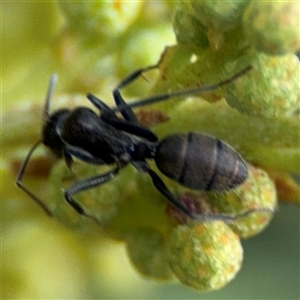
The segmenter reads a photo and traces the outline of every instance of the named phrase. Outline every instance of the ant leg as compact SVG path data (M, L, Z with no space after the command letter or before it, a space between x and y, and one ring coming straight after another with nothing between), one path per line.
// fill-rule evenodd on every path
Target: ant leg
M133 134L144 138L150 141L155 142L158 140L157 136L147 127L144 126L139 123L137 123L130 121L119 119L115 114L108 106L95 96L92 94L88 94L87 97L93 104L103 112L100 117L101 119L110 125L119 130Z
M120 112L124 118L124 119L136 124L140 124L135 114L132 110L127 104L124 100L121 94L119 89L115 89L113 92L113 96L116 104L118 108L121 107Z
M145 68L142 68L137 70L132 73L118 84L118 85L113 91L113 95L117 108L112 110L114 111L118 110L121 113L125 120L131 121L131 122L139 124L139 122L136 116L130 107L126 103L121 95L120 90L124 88L135 80L145 72L154 69L158 67L158 64L154 65L152 65Z
M63 179L69 180L75 177L76 176L72 167L74 162L73 159L72 155L70 154L66 148L67 147L63 147L62 151L64 160L70 172L71 173L67 176L63 177Z
M87 99L97 108L101 111L100 119L108 119L119 120L119 119L113 110L101 100L92 94L90 93L87 94Z
M145 72L158 68L159 65L157 64L153 65L151 65L147 67L138 69L134 71L119 83L115 89L115 90L119 90L124 88L128 85L130 84L139 77Z
M87 217L92 218L97 221L97 219L93 216L88 214L80 204L75 200L74 200L72 196L80 192L103 184L114 178L118 173L120 169L119 165L116 168L111 171L107 173L95 176L78 182L73 185L66 190L65 189L64 195L66 200L78 213Z
M135 80L143 73L149 70L154 69L158 67L158 65L153 65L145 68L142 68L137 70L132 73L122 81L119 84L113 91L113 94L115 102L117 106L117 108L113 109L109 108L103 101L91 94L91 93L87 94L87 98L91 101L91 103L95 106L101 111L104 116L109 117L114 119L118 117L115 114L115 112L119 111L118 106L124 106L124 108L121 112L125 120L131 121L137 123L139 123L135 115L130 108L129 106L128 108L126 103L120 94L120 89L122 89Z
M152 180L154 185L160 193L164 195L174 206L191 218L194 218L193 213L169 190L161 179L153 170L149 169L148 168L148 173L150 176Z
M251 70L253 66L249 65L248 66L239 72L235 74L231 77L220 82L215 84L199 87L192 88L180 91L163 94L159 95L155 95L150 97L138 100L132 102L127 104L123 104L119 105L117 109L122 112L122 110L130 108L134 108L152 104L164 101L169 99L172 98L191 95L198 94L214 90L222 86L234 81ZM116 110L115 108L114 111Z
M72 166L73 164L73 159L72 157L66 148L67 147L63 147L63 151L62 149L64 159L67 166L71 173L73 174Z
M33 153L40 143L42 143L42 140L39 140L33 145L26 157L19 171L16 182L17 186L23 190L31 199L41 207L48 216L52 216L52 214L46 205L33 193L23 185L23 177L29 161Z
M176 207L192 219L200 221L222 221L226 223L233 222L246 217L256 212L260 212L275 213L272 209L265 208L253 209L243 212L237 215L233 216L226 214L198 214L194 213L188 209L185 205L181 203L177 197L168 189L164 183L156 173L150 169L147 170L152 179L154 185L157 189L160 192Z
M67 153L72 159L72 155L73 156L81 160L91 164L98 165L102 165L106 163L101 159L100 159L79 147L66 144L64 147L64 155ZM69 166L67 160L66 163L69 168L71 165Z
M143 172L148 172L152 180L154 185L160 193L161 193L176 207L181 211L190 217L193 218L192 212L169 190L159 176L152 170L150 168L147 162L145 161L131 161L132 164L138 171Z
M100 118L115 128L147 139L155 142L158 140L157 137L149 128L142 125L138 122L137 124L119 119L111 108L107 106L104 102L92 94L88 92L87 97L89 101L102 112Z
M129 121L117 120L106 120L105 118L104 122L105 121L116 129L135 135L146 139L151 142L157 142L158 138L155 133L154 133L147 127L138 124L127 122Z

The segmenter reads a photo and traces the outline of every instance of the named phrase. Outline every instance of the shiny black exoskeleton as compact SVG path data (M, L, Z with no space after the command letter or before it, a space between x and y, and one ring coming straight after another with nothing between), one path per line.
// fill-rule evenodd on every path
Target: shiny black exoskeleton
M152 66L137 70L120 83L113 91L116 108L112 109L92 94L87 95L88 100L99 110L99 114L86 107L78 107L74 109L62 109L50 114L49 110L52 92L55 84L55 77L52 78L46 100L44 114L46 118L42 132L42 139L34 145L27 156L19 173L17 180L17 185L32 198L50 215L51 214L43 202L22 184L24 173L30 157L35 149L41 142L46 146L59 158L65 159L67 165L70 169L73 162L73 156L87 163L98 165L114 165L111 171L78 182L64 191L65 197L69 204L81 214L91 217L72 196L84 190L101 185L110 180L123 168L129 164L133 165L138 171L145 172L149 174L155 187L174 205L189 217L200 220L215 220L234 221L236 217L215 214L211 215L196 214L188 209L166 186L160 177L152 170L147 162L148 159L154 159L158 168L162 173L186 187L194 189L207 191L216 190L223 191L231 189L243 183L248 177L247 167L240 155L228 145L219 139L199 133L194 132L173 134L160 141L154 132L139 122L132 108L169 99L173 97L198 93L214 89L234 80L251 69L249 67L230 78L215 85L155 96L140 100L128 105L121 96L120 90L139 76L145 71L157 67ZM121 117L116 114L121 113Z

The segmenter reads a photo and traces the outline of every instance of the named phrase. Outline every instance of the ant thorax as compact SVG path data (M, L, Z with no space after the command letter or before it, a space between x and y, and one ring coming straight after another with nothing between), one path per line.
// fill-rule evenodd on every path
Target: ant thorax
M159 142L151 142L146 140L142 138L133 136L132 139L132 143L128 149L127 149L132 161L142 161L146 159L152 159L155 157L156 153L157 146L159 145Z

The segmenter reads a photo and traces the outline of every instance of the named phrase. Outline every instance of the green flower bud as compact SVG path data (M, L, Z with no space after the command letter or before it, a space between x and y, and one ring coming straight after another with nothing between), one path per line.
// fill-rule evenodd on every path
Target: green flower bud
M169 280L173 276L168 266L167 261L167 250L164 236L158 231L154 229L141 227L135 230L129 231L126 240L127 252L130 259L132 263L139 272L143 275L153 277L157 279Z
M212 29L216 29L222 32L227 31L237 26L242 17L245 8L248 4L249 0L237 1L225 1L219 0L215 1L205 0L199 1L190 1L190 4L193 9L193 13L198 20L207 28Z
M264 208L271 209L275 211L277 206L277 195L275 186L273 182L269 177L267 173L260 169L249 166L249 177L245 183L229 193L211 193L209 196L215 208L217 208L218 212L227 214L236 215L242 212L257 208L257 211L252 214L229 225L231 229L241 237L244 238L248 238L257 234L264 230L273 218L273 214L270 212L265 212L259 211L260 208Z
M224 87L226 91L225 97L229 105L246 114L258 116L262 116L268 118L274 118L293 115L300 107L299 81L300 77L300 65L296 55L292 54L278 57L270 57L263 54L256 54L253 60L253 69L249 73L235 81L231 84Z
M243 18L244 30L248 38L257 50L272 55L280 55L288 53L294 53L300 49L300 28L299 23L300 7L298 1L284 1L280 2L274 1L263 2L257 1L252 1L246 10Z
M3 142L1 146L2 150L7 150L7 154L11 154L18 149L18 150L23 146L28 149L32 146L33 143L37 141L41 129L39 125L40 120L36 120L39 116L42 117L42 107L34 103L23 100L20 104L18 108L6 112L2 114L2 118L3 130L1 136ZM32 116L37 116L33 121ZM26 152L21 154L23 158ZM15 121L17 117L18 122Z
M68 22L68 25L76 31L81 33L83 35L98 35L110 38L123 32L131 25L138 16L144 1L131 1L127 2L117 1L81 1L83 0L75 2L59 2L60 7Z
M300 193L299 176L298 177L298 182L295 175L295 177L288 173L280 172L276 171L268 170L268 174L275 184L277 191L278 195L278 199L283 202L289 204L293 204L300 205L300 196L299 198Z
M119 78L123 78L132 72L134 68L155 64L166 44L174 44L175 40L174 35L170 27L159 24L158 26L146 27L137 26L132 28L126 35L126 40L122 40L117 52L117 56L114 62ZM151 85L152 80L150 79L148 83L146 80L141 79L129 87L129 93L132 97L134 95L130 92L138 85L138 82L146 83L146 87ZM136 93L135 97L145 96L145 88L143 87ZM150 74L146 73L146 78L149 78ZM157 47L152 47L154 43Z
M207 36L207 30L195 16L189 11L188 6L186 2L178 3L173 16L173 27L176 37L178 43L188 45L194 46L202 48L205 48L209 46L209 42Z
M201 291L209 291L218 289L224 286L233 279L240 269L243 258L243 250L239 238L227 225L222 222L210 222L204 223L192 222L187 225L180 225L176 227L168 240L169 248L169 265L175 275L182 283Z

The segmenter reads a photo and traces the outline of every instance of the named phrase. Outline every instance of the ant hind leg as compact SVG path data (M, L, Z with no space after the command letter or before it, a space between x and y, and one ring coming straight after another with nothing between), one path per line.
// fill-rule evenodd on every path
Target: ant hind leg
M217 214L199 214L195 213L187 208L166 186L164 183L156 173L150 169L147 171L152 179L154 185L160 193L161 193L176 207L192 219L202 222L207 221L222 221L226 223L231 223L247 217L256 212L274 213L274 210L270 208L265 208L251 209L233 216L231 215L219 213Z

